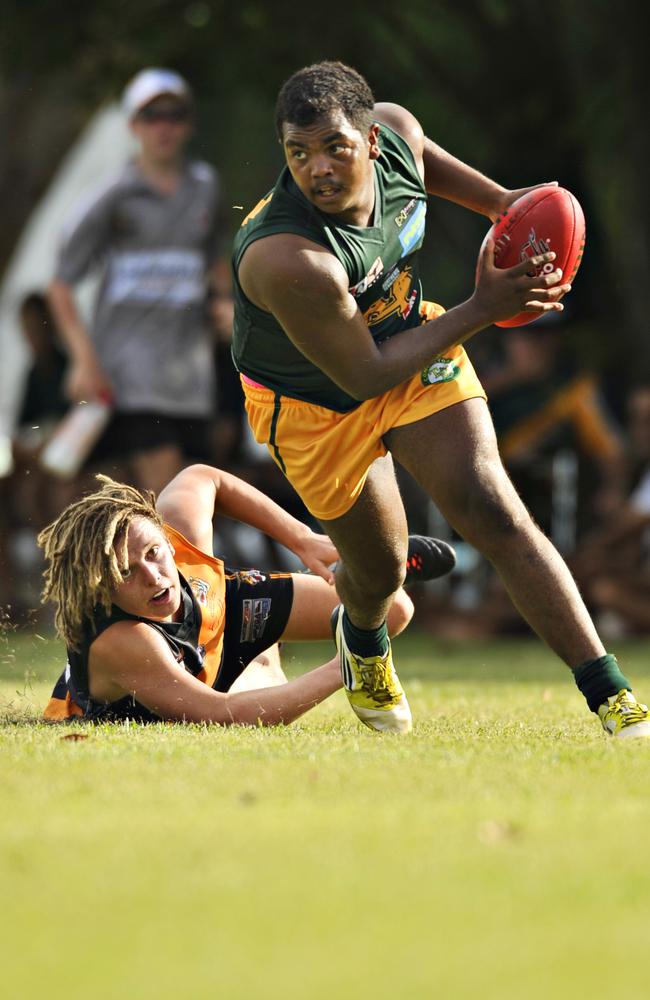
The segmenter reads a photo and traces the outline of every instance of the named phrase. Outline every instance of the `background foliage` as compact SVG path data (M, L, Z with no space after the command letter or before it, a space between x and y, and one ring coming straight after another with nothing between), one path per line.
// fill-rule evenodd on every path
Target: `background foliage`
M71 0L63 8L58 0L4 0L0 52L0 187L4 222L0 235L0 269L6 261L25 220L66 149L102 101L118 97L126 80L143 65L171 65L186 75L197 89L201 117L195 152L220 166L231 205L250 206L273 181L281 161L272 126L272 107L279 84L299 66L323 58L339 58L354 64L368 77L378 98L401 102L419 116L427 132L443 146L511 187L555 178L578 194L588 217L587 253L572 301L571 336L586 361L620 381L632 378L620 358L634 351L634 377L650 376L650 344L645 331L649 308L647 163L648 155L646 51L641 23L641 0L629 0L617 9L603 0L568 0L549 9L532 0L464 0L460 3L413 0L407 5L381 0L351 4L336 0L308 12L288 0L244 0L236 5L225 0L138 0ZM428 295L449 304L470 292L475 254L486 227L484 221L452 206L433 204L425 270ZM233 232L241 218L241 209L232 209Z

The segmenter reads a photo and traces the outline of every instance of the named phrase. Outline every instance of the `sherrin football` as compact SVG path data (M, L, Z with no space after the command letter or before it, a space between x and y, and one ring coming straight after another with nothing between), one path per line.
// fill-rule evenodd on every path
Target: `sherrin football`
M510 267L528 258L553 250L556 255L555 260L536 268L538 274L550 273L560 267L563 273L562 283L571 283L575 277L581 261L585 243L585 220L581 206L573 194L564 188L546 184L527 193L515 201L494 223L486 237L495 240L495 266L502 268ZM497 321L498 327L513 327L528 324L544 314L539 311L520 313L506 320Z

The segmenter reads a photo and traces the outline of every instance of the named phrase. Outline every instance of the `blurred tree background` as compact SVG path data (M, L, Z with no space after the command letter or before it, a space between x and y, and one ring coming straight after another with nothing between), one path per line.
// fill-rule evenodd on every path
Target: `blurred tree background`
M282 161L273 126L273 103L280 83L298 67L323 58L339 58L356 66L369 80L378 98L404 104L419 117L427 133L445 148L512 188L553 178L573 190L583 204L588 222L587 251L572 299L570 334L586 361L623 388L629 378L650 375L648 248L648 195L647 58L641 0L628 0L617 7L604 0L569 0L548 6L530 0L411 0L405 5L386 0L352 3L332 0L323 8L301 7L291 0L137 0L2 0L2 30L0 34L0 189L4 214L0 237L0 270L4 267L22 227L66 150L102 102L117 98L130 75L147 64L178 68L196 88L200 117L194 152L220 167L230 205L248 209L273 182ZM424 268L426 295L449 305L471 292L475 255L488 223L454 206L432 203ZM231 208L233 232L243 216L242 208Z

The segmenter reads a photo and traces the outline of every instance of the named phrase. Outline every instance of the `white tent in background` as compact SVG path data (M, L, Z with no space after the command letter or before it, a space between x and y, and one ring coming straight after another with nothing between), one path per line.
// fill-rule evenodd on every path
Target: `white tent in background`
M0 476L6 475L10 468L9 440L13 430L29 358L18 325L18 308L25 295L33 291L43 291L51 279L57 247L61 231L73 208L86 191L91 191L125 162L132 150L131 138L122 113L116 103L100 108L63 160L47 191L30 216L11 258L0 286ZM96 279L79 287L79 303L83 314L88 315L96 285Z

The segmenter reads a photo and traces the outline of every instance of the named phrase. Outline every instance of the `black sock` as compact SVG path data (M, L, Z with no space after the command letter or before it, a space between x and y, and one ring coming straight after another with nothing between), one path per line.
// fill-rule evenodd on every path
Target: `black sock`
M389 640L385 621L378 629L369 630L362 629L352 624L344 608L342 626L345 641L349 649L356 654L363 657L384 656L389 648Z
M620 670L615 656L611 654L606 654L596 659L589 660L574 669L575 680L579 689L586 699L591 712L597 713L599 706L606 703L608 698L623 689L632 690L631 685Z

